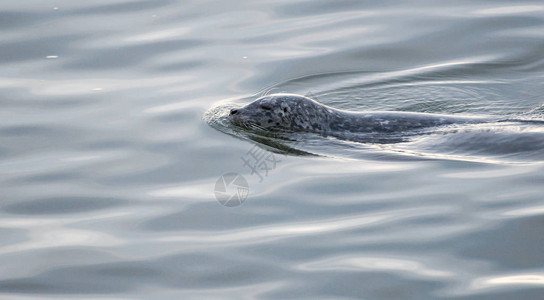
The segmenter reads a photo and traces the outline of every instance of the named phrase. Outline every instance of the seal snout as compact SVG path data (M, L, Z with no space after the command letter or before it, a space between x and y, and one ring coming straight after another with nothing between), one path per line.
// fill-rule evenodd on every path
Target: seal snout
M234 115L238 113L238 109L231 109L230 112L229 116L230 114L230 116Z

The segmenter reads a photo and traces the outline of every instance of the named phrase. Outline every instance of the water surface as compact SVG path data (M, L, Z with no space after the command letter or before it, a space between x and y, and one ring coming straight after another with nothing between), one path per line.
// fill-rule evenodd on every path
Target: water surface
M110 298L183 299L238 298L495 299L540 299L544 286L544 169L540 149L526 140L502 140L513 132L493 129L496 138L473 133L469 144L448 133L440 139L420 140L414 149L435 155L403 155L391 155L391 150L334 142L303 145L326 155L283 155L271 147L253 148L261 142L224 134L202 120L209 108L244 104L265 91L308 94L333 107L351 110L389 110L455 114L542 116L544 67L544 7L540 1L333 1L126 1L6 1L0 7L0 294L9 299ZM242 206L224 207L215 199L214 188L222 173L240 173L247 181L250 193ZM242 161L257 150L276 159L275 166L259 177ZM508 153L493 151L495 142L531 150L509 149ZM486 151L473 147L474 138L481 139ZM443 144L453 145L444 157Z

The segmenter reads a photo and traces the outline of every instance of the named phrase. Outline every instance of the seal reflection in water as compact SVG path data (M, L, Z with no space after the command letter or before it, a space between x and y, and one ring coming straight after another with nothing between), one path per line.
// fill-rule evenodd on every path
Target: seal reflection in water
M339 138L346 138L351 133L389 133L420 129L429 127L453 124L481 123L498 120L484 117L466 117L424 113L402 112L351 112L332 108L306 97L293 94L275 94L264 96L241 108L231 109L229 117L234 124L240 126L251 129L274 132L311 132Z

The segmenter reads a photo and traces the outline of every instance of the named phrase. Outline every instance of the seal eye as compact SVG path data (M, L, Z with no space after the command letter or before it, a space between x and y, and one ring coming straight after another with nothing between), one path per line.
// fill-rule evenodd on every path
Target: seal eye
M261 104L261 108L267 110L272 110L271 106L270 106L266 104Z

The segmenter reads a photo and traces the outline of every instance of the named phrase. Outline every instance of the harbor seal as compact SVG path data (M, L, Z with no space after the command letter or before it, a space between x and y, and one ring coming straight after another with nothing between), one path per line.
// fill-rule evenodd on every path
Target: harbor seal
M236 125L250 129L271 132L309 132L316 133L326 136L333 136L339 138L345 138L348 134L369 133L375 133L379 134L404 132L444 125L478 123L498 121L489 117L471 117L409 112L380 112L376 111L368 112L354 112L336 109L322 104L307 97L294 94L274 94L261 97L243 107L230 110L229 119Z

